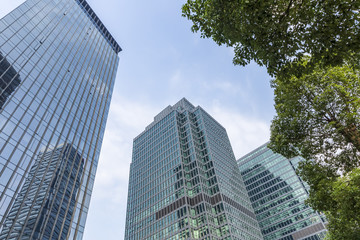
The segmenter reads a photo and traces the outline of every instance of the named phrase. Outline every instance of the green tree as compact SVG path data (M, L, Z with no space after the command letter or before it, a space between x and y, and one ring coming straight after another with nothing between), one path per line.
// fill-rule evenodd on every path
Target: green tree
M312 72L303 74L299 77L295 75L291 75L285 78L281 75L271 82L275 90L275 106L277 113L271 125L271 140L269 147L287 157L302 155L306 160L299 165L299 173L310 186L310 196L308 200L309 205L318 211L324 212L329 220L329 239L333 240L350 239L360 239L360 130L360 71L346 64L341 66L331 67L316 66ZM307 60L300 63L306 68Z
M292 157L300 154L307 160L299 165L299 173L310 186L310 197L308 202L314 209L324 212L329 220L329 239L359 239L359 204L360 130L360 76L359 72L360 54L360 0L261 0L257 1L245 0L188 0L182 9L183 15L193 22L192 31L199 32L203 38L212 38L217 44L233 47L235 54L233 63L244 66L252 60L267 68L269 74L276 77L272 82L275 94L275 106L277 114L274 119L271 128L271 142L269 147L287 157Z
M286 66L292 62L301 59L304 54L311 54L311 63L316 63L320 61L326 65L341 65L344 61L352 58L359 59L360 45L360 12L360 0L261 0L257 1L245 0L187 0L182 9L183 15L193 22L192 31L196 32L200 31L203 38L212 38L217 44L229 46L234 48L235 55L233 60L234 64L245 65L252 60L267 67L268 71L271 75L277 75Z
M334 176L328 171L314 162L308 162L302 165L302 169L301 171L304 178L311 182L310 195L311 197L306 202L315 209L322 212L326 215L328 221L327 230L328 228L327 240L356 240L360 239L360 169L357 168L342 176Z
M324 210L326 214L329 221L328 229L330 233L328 236L328 240L345 240L354 239L352 240L360 239L360 169L355 169L348 174L344 176L339 178L332 183L332 191L330 196L334 203L330 208ZM321 209L321 202L319 202L318 208Z

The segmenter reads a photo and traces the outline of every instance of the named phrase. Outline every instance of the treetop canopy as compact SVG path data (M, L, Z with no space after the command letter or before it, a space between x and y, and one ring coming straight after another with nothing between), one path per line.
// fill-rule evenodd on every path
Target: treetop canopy
M184 15L193 22L192 30L201 32L202 37L211 38L218 44L234 47L235 55L233 60L234 64L245 65L253 60L260 65L266 66L270 75L275 75L291 62L301 59L305 55L311 55L312 62L320 62L330 65L338 65L352 57L358 59L360 50L360 16L359 12L360 6L360 1L356 0L262 0L258 1L242 0L188 0L182 10Z

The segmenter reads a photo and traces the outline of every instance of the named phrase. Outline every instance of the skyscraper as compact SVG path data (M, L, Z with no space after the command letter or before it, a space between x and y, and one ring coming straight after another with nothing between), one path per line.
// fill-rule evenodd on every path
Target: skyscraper
M3 230L0 235L0 239L6 239L11 231L11 239L19 239L20 234L25 239L33 238L36 239L66 239L70 226L71 220L75 206L75 200L80 184L80 179L83 169L83 160L80 153L69 144L62 144L54 149L49 149L45 152L40 152L37 158L32 166L23 186L15 201L8 215L4 224ZM23 218L29 213L27 219ZM36 194L37 190L40 193Z
M110 102L121 49L112 36L85 0L28 0L0 20L0 233L1 239L73 239L81 239L83 234Z
M257 218L265 240L319 240L323 238L326 231L324 223L325 219L311 208L303 203L308 196L307 185L297 175L295 170L302 158L298 157L288 159L279 154L273 152L264 144L238 160L239 167Z
M0 54L0 74L1 78L0 87L0 94L1 92L0 99L0 109L1 111L2 107L8 98L20 83L20 77L18 73L16 71L6 59L6 58L2 56L1 51Z
M156 116L153 123L146 127L145 131L134 139L132 161L130 171L125 240L139 239L242 239L254 240L263 239L238 168L226 131L222 126L200 107L195 107L184 98L173 106L169 106Z

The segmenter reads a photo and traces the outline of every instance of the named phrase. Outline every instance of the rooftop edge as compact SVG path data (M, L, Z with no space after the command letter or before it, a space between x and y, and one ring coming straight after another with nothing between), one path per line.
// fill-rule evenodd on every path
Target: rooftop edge
M99 18L87 2L86 0L75 0L84 11L90 19L98 29L108 41L110 45L111 45L113 49L117 54L121 51L122 51L121 47L119 45L113 37Z

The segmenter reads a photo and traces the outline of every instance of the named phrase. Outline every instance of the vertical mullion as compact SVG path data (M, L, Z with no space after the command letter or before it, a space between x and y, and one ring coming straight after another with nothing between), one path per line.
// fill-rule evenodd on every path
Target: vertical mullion
M84 206L84 202L86 198L87 192L88 180L87 178L86 183L84 190L84 194L83 197L82 202L80 205L81 209L79 209L80 213L77 221L74 238L75 239L77 235L78 231L78 227L81 221L81 216L83 211L82 211ZM88 153L87 155L87 160L84 168L85 170L82 175L81 180L81 184L79 185L83 186L83 184L84 178L87 172L86 170L87 168L87 164L90 160L90 168L88 173L89 175L91 174L91 170L94 160L93 158L89 159ZM90 140L89 149L88 151L85 150L87 148L86 144L88 141L89 134L91 127L91 126L94 121L91 121L86 134L85 133L85 138L84 143L85 143L84 147L84 152L89 152L90 152L91 144L93 140L93 138ZM90 117L89 118L90 110L89 112L88 110L87 115L85 118L86 120L90 119L94 120L94 116ZM85 128L83 128L81 134L80 133L79 144L81 140L81 139L84 134ZM97 69L95 73L94 77L98 76L97 75L96 72L98 72L98 70L100 66L100 64L98 64ZM97 102L94 103L95 107L95 111L91 112L96 115L96 104ZM97 85L101 82L103 81L98 77ZM80 193L77 197L76 201L78 204L79 198L81 194ZM103 40L103 45L107 46L107 42ZM88 102L89 94L85 102ZM111 51L108 47L106 51ZM101 53L105 55L105 51L101 51L103 52ZM104 65L104 61L102 61L102 67L103 65ZM97 98L99 98L100 94L99 95L98 93ZM100 60L103 57L99 57ZM100 74L101 72L101 68L103 67L100 68ZM93 97L94 99L94 95L93 93ZM95 131L92 132L95 133ZM93 102L92 100L91 103Z
M31 142L29 142L22 155L12 175L5 188L4 192L2 192L0 196L0 200L4 197L5 191L8 187L11 181L11 180L16 172L16 171L20 166L22 160L27 152L27 151L30 146ZM20 187L21 183L23 180L25 175L24 174L23 178L18 186L18 187L10 204L10 206L15 199L14 198ZM10 160L8 160L5 164L3 168L0 172L0 177L9 163L11 161ZM12 116L19 106L18 104L16 108L13 112L8 119L9 122L13 117ZM22 135L17 142L17 146L20 142L20 141L24 136L26 132L24 131ZM22 117L19 121L18 120L17 127L18 127L21 120L25 115L24 113ZM5 219L2 219L0 223L0 225L2 225ZM6 144L5 144L0 151L1 153L4 149ZM25 172L28 172L30 165L28 165L27 170L26 168ZM7 215L7 214L10 209L7 209L7 210L4 216ZM36 132L37 131L40 125L40 123L35 131ZM35 115L36 114L34 114L31 121L30 122L34 119ZM31 88L32 87L30 87L27 92L28 93ZM24 95L23 98L21 101L22 102L25 97ZM14 133L14 132L16 128L15 127L12 133ZM31 86L36 82L34 81ZM38 90L39 93L40 89L40 87ZM11 134L9 138L11 139ZM16 148L14 148L14 151L15 151ZM34 98L33 100L36 98L34 96ZM11 154L12 156L14 152ZM36 154L34 151L34 155ZM57 35L60 35L60 31L59 34ZM33 102L34 101L32 101L30 104ZM0 132L1 134L1 130Z
M36 154L37 150L40 146L42 140L41 140L40 140L38 145L35 151ZM29 163L28 168L27 166L26 172L28 172L28 170L30 167L31 163ZM15 200L16 194L13 196L12 203ZM46 114L44 114L40 122L41 123L42 122L45 115ZM40 124L39 124L35 132L38 131ZM44 131L43 136L40 138L43 139L44 136L46 131ZM20 207L20 209L23 205L24 203L23 201ZM16 220L19 214L17 214L15 218ZM63 28L64 30L66 25L66 23ZM14 226L14 223L11 228L11 230ZM38 107L39 110L40 105L42 105L41 103ZM20 187L20 183L19 185L17 191ZM28 192L28 190L26 194L25 196L27 196ZM66 43L69 45L70 43L71 42ZM45 98L45 96L42 101L43 102ZM30 210L31 212L32 207L31 206ZM65 39L66 35L66 33L64 36ZM22 136L23 137L25 132L24 132ZM61 32L60 30L59 34L59 36ZM49 103L48 107L48 109L50 105ZM55 81L52 82L52 83L53 84ZM59 90L57 87L57 91ZM7 210L7 211L8 212L10 209ZM6 212L6 214L4 216L8 214ZM24 174L23 179L25 176ZM4 217L3 222L5 219ZM75 46L74 44L73 48ZM65 63L66 62L62 63L65 64ZM52 101L54 100L53 98ZM35 112L35 114L34 117L36 114ZM26 152L27 148L25 151ZM38 167L37 170L39 169ZM30 214L30 212L28 213ZM29 148L29 145L28 146Z
M4 55L4 59L1 61L0 62L5 61L6 58L12 51L16 51L15 50L22 41L24 41L25 38L31 34L31 31L28 31L28 34L20 41L13 47L13 49ZM0 80L7 72L22 55L25 55L25 51L29 48L26 48L19 54L17 59L15 59L13 64L10 64L10 65L6 71L0 76ZM0 49L7 41L11 40L11 37L15 35L27 25L25 25L20 28L0 46ZM17 73L9 83L8 86L5 87L3 91L0 92L0 96L4 92L6 88L10 85L19 74L20 73ZM30 48L34 42L39 41L36 37L35 37L29 45ZM40 12L48 6L50 5L51 1L49 1L40 11ZM58 5L55 5L52 9L49 9L49 13L58 7ZM24 65L28 62L31 57L36 53L36 50L35 50L28 60ZM41 21L40 21L35 25L34 29L35 28L39 25L40 25ZM21 67L19 71L17 72L20 72L21 71L23 67ZM22 84L21 82L20 85L19 84L18 89ZM41 32L45 31L45 27ZM34 14L33 18L35 18L36 15ZM6 105L5 103L3 109L4 109ZM32 19L31 18L29 22L31 22ZM43 19L46 17L45 15ZM30 7L29 10L30 12ZM1 113L1 109L0 111Z
M88 190L88 186L90 181L91 181L90 177L92 176L92 169L94 164L96 153L95 149L93 152L93 154L91 164L88 177L86 181L86 185L85 190ZM104 113L106 110L106 106L105 106L102 108L101 107L104 100L105 99L107 99L109 92L107 92L107 97L105 98L101 98L101 101L99 109L104 109L101 115L99 127L101 128L101 124L103 122L104 118ZM94 138L95 140L96 138L95 143L96 141L95 145L97 146L99 139L99 134L101 134L101 129L100 130L97 135L98 136L94 136L96 132L96 131L93 132L93 136L89 145L89 147L90 149L93 142ZM77 232L79 227L81 219L81 215L79 215L79 220L77 224ZM86 193L82 201L82 205L84 206L84 204L86 197ZM96 120L95 126L99 119L100 115L99 113ZM111 85L112 80L113 79L108 77L107 80L107 81L111 81L110 83ZM112 64L108 64L110 65L109 71L111 70L113 65ZM112 52L112 48L111 50L109 49L110 51L110 55ZM81 210L81 214L84 214L83 210L82 212ZM107 87L110 84L106 84Z
M75 117L72 122L71 125L71 129L74 129L73 124L76 123L76 117ZM78 122L77 129L75 132L77 132L81 124L82 123ZM69 137L70 133L69 131L66 137L66 142ZM77 110L76 113L81 107L80 103L77 107ZM73 104L72 103L70 110L71 113L72 111L72 107L75 105ZM73 140L69 142L73 142L75 139L76 135L74 135L73 138ZM89 82L85 80L87 79L82 79L88 84ZM85 91L83 91L82 95L86 94L85 93ZM61 199L61 203L63 201L64 197ZM87 109L83 108L82 111L84 111ZM82 68L83 66L85 62L83 62L82 64ZM62 132L63 132L65 126L64 125ZM61 176L63 176L63 172L64 172L63 170ZM87 112L89 112L90 109L89 108ZM68 180L66 185L68 184L69 180ZM78 90L79 93L80 89L80 87ZM52 204L51 206L54 204L52 202ZM100 39L98 38L97 38L98 40ZM84 51L86 49L85 47ZM89 54L89 52L86 53ZM91 53L94 54L94 52ZM78 93L75 94L78 95ZM86 121L88 119L87 117ZM59 208L58 212L60 210ZM67 101L68 103L68 98ZM45 222L47 221L46 219ZM63 225L65 222L62 224ZM89 67L88 65L87 67ZM79 74L81 74L80 72ZM49 208L51 209L51 207ZM86 87L85 88L86 90ZM69 115L68 116L69 118ZM56 223L56 220L55 221Z
M19 103L10 115L6 122L5 122L3 126L0 130L0 134L1 133L8 123L12 119L14 114L20 106L20 104ZM32 87L40 76L41 75L38 75L35 80L35 82L34 80L24 96L23 97L19 102L23 102L24 99L29 92ZM9 136L11 138L16 129L15 127L12 132ZM2 146L0 151L1 153L4 149L5 148L6 144ZM19 119L17 126L18 128L18 125L21 121L25 114L23 114L21 119ZM35 96L31 103L29 104L30 106L35 99L36 95L35 93L35 95ZM22 84L21 82L17 89L21 89L20 88ZM35 65L35 66L40 62L40 58ZM3 107L4 110L7 104L5 103ZM41 88L39 88L37 93L39 92ZM30 60L32 56L28 59L28 61ZM44 66L42 70L45 70L43 69L47 66ZM15 94L16 90L15 90L13 94ZM10 98L7 102L9 102ZM50 47L49 45L48 50ZM29 76L31 73L30 71ZM13 80L15 78L14 76ZM1 176L1 171L0 174ZM34 53L35 55L35 52ZM21 72L21 69L20 70Z
M75 44L70 48L73 49L77 47L76 53L80 48L81 50L82 44L77 40L83 36L84 35L78 34L75 42L79 44ZM57 131L53 131L46 147L48 150L51 143L51 140L54 136L56 132ZM61 136L62 135L58 136L57 142L54 147L56 148L58 146L60 139L61 141ZM62 118L61 117L64 113L66 108L66 104L62 109L62 113L60 115L60 119ZM48 124L43 134L43 136L45 135L49 126ZM48 187L47 192L46 190L45 196L47 196L49 193L50 188ZM66 92L65 90L60 98L61 99L63 99ZM60 101L56 106L56 108L53 113L55 113L57 109L59 106ZM72 78L70 77L68 82L67 80L67 85L69 85L71 81ZM69 66L71 66L73 61L74 61L74 58L72 58L70 64L69 62ZM42 179L41 184L43 183L45 179L45 174ZM55 115L56 114L53 114L51 119L49 121L51 122ZM43 207L45 202L45 197L44 199L41 207ZM45 171L46 172L50 171L49 170L49 165ZM59 123L59 121L58 120L54 129L56 129L56 127ZM53 181L55 174L53 174L52 177L51 181ZM59 161L56 165L56 169L57 169L59 165ZM61 154L63 154L65 150L65 148L64 147ZM39 191L38 190L35 196L39 195ZM71 57L70 53L69 55L68 53L67 58ZM72 113L70 112L69 111L67 116L68 116ZM28 219L28 217L25 222L25 226ZM71 91L75 90L71 87ZM81 26L79 25L76 27L78 28ZM51 158L52 159L53 157L53 152ZM69 34L70 30L69 28L68 32ZM68 76L64 76L65 79ZM49 104L48 108L49 108L51 104ZM35 201L36 196L33 200ZM68 43L68 44L72 41L69 41ZM60 89L58 88L56 92ZM77 35L73 35L73 37L75 36ZM67 98L68 102L69 98ZM54 99L53 97L52 102ZM23 230L22 233L20 234L23 234ZM77 16L80 17L80 15ZM69 35L67 34L66 34L64 35ZM85 50L85 49L86 48L82 49ZM41 143L42 142L38 143L41 144ZM32 209L33 205L31 208Z

